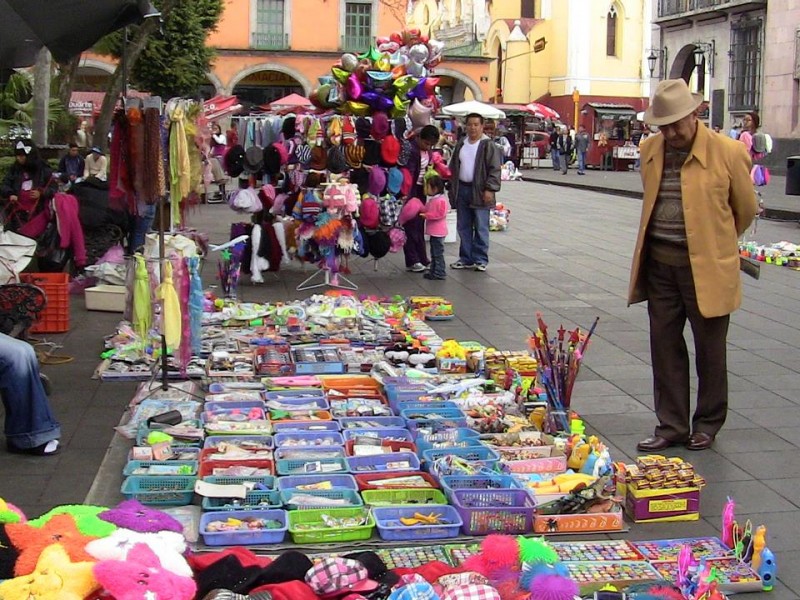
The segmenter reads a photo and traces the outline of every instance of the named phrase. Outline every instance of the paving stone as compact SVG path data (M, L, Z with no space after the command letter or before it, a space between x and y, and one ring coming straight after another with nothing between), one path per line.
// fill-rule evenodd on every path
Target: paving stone
M729 404L729 408L734 409L770 408L783 407L790 407L795 405L790 401L776 393L763 390L757 391L729 391L728 398Z
M796 506L800 507L800 482L796 479L765 479L760 481L762 483L781 495Z
M767 428L774 427L800 426L800 406L793 406L785 408L770 408L736 409L736 412L747 418L751 419L752 422Z
M765 451L761 452L748 452L731 455L736 464L756 478L763 479L800 478L800 461L787 452L775 451Z
M715 442L715 451L730 457L734 454L744 452L775 451L785 451L790 452L795 450L795 446L774 433L762 428L757 429L723 430Z
M587 416L597 414L603 415L614 414L628 414L638 412L650 414L650 409L628 395L620 395L616 396L597 396L590 398L584 398L579 402L580 408L580 414Z
M764 486L763 481L719 481L707 486L701 490L701 509L704 515L711 514L721 514L724 508L728 497L735 499L737 515L797 511L797 506L775 491ZM769 522L769 517L762 517L764 522Z

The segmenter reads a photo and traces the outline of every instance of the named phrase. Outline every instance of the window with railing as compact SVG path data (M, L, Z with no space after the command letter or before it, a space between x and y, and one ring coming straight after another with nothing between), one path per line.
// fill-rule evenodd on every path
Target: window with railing
M342 49L351 52L364 52L369 49L372 39L372 2L345 2L344 27L344 34L342 37Z
M732 24L731 29L731 41L729 55L729 84L728 88L729 106L729 111L753 111L758 109L760 97L761 74L762 19L744 19Z
M252 48L271 50L284 49L288 47L288 34L284 31L285 5L285 0L257 0L256 9L255 30L252 34Z

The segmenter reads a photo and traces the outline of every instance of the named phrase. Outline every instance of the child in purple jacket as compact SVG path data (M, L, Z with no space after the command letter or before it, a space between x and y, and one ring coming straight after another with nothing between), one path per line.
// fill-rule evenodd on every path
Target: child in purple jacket
M437 174L425 178L426 191L429 196L427 203L419 215L425 220L425 233L429 235L431 260L429 272L425 274L424 278L434 280L445 280L446 274L444 255L444 240L448 233L446 218L450 203L444 193L444 182Z

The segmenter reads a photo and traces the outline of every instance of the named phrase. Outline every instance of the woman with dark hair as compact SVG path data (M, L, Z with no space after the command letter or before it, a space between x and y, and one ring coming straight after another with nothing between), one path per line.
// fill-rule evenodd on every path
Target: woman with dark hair
M0 207L4 213L5 229L16 231L44 210L57 190L57 182L50 167L40 157L39 152L32 140L18 140L14 145L15 162L9 169L0 187ZM37 232L27 232L28 237L37 237Z
M739 140L745 145L754 163L763 158L767 153L757 151L754 140L760 126L760 117L755 113L747 113L742 120L742 130L739 136Z

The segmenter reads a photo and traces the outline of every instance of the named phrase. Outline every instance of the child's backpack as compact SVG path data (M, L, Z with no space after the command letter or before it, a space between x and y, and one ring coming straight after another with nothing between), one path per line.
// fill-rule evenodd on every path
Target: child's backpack
M758 132L753 135L753 144L752 148L754 153L763 155L767 155L771 153L773 145L773 140L769 134L761 132Z

